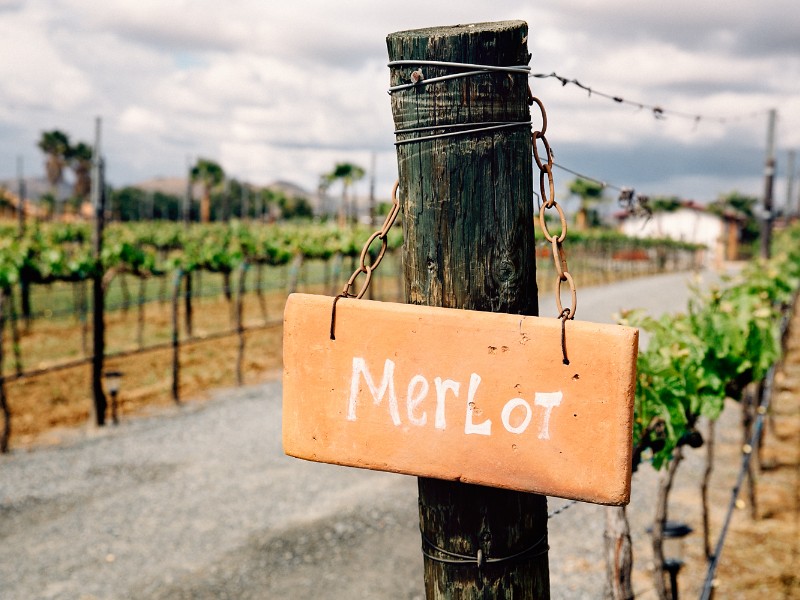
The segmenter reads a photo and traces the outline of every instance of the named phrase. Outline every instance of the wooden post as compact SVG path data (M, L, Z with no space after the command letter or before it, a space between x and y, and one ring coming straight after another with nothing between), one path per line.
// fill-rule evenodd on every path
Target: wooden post
M605 508L605 539L606 571L607 577L605 597L610 600L630 600L634 598L631 576L633 562L632 543L629 524L624 506L610 506Z
M175 274L172 301L172 396L175 403L180 403L179 388L180 370L179 349L179 303L181 284L181 280L183 276L183 272L179 269Z
M141 275L139 278L138 302L137 300L138 308L137 317L137 344L141 350L144 346L145 307L146 297L146 285L147 279Z
M765 164L765 178L764 183L765 189L763 199L763 216L761 226L760 256L764 259L770 258L771 252L771 242L773 221L774 217L773 212L773 186L775 170L775 129L777 114L776 108L769 111L768 123L767 142L767 152Z
M189 270L183 274L185 288L184 295L184 305L185 313L184 315L186 334L189 339L193 336L193 314L192 305L193 287L192 282L195 271Z
M79 282L80 288L80 314L82 342L82 351L85 357L89 355L88 344L88 337L89 329L88 322L87 281L84 279Z
M534 244L531 127L516 127L497 131L446 137L397 146L400 192L405 237L404 266L407 303L529 315L538 315ZM420 525L425 549L425 582L427 598L549 598L546 497L537 495L434 479L419 478ZM392 94L392 108L396 130L439 125L444 133L454 124L529 121L528 78L521 74L492 73L438 82ZM386 37L390 60L429 60L507 66L527 65L527 23L515 21L396 32ZM503 558L535 548L512 561L482 564L449 564L429 556L445 556L434 548L472 557ZM391 85L408 83L415 66L399 66L391 69ZM460 69L426 66L421 68L425 79L450 74Z
M266 301L263 290L263 271L264 263L258 262L256 268L256 276L255 291L259 304L264 324L268 323L268 313Z
M243 263L240 269L238 290L236 304L235 324L238 337L238 343L236 365L236 371L237 385L241 386L244 382L243 366L245 346L245 331L243 319L243 308L244 296L246 292L246 276L248 268L248 263Z
M10 289L0 287L0 412L3 416L3 427L0 433L0 453L4 453L8 452L9 442L11 431L11 414L9 409L5 392L4 357L4 341L5 321L6 309L5 311L6 295L10 293Z
M24 164L22 155L17 157L18 186L18 230L17 237L21 240L25 234L25 214L26 198L27 192L23 169ZM21 311L24 317L26 331L30 328L31 320L30 287L25 268L20 274Z
M93 276L93 343L92 376L93 406L95 422L99 426L104 426L107 401L103 390L102 381L105 346L103 269L101 261L105 215L104 167L100 149L100 133L101 121L97 117L93 163L92 192L92 199L95 212L95 224L93 242L94 258L96 262L95 272Z
M187 180L182 205L182 218L184 226L187 230L190 228L191 218L192 190L192 170L191 159L187 155Z
M13 288L10 287L7 292L8 309L5 311L10 315L12 339L12 346L14 357L16 375L21 375L23 371L23 367L21 347L21 339L18 324L19 316L16 309L16 305L14 297Z
M793 204L793 196L795 173L795 159L796 155L795 150L790 149L787 154L786 197L784 212L784 217L788 222L796 213L796 208Z
M23 239L25 232L25 212L26 202L25 198L27 194L24 176L24 160L22 156L17 156L17 163L18 189L18 202L17 206L18 226L18 238Z
M669 496L677 470L683 458L683 451L681 446L677 446L673 452L671 461L666 471L662 471L659 481L659 486L656 504L656 511L651 534L651 542L653 550L653 575L656 595L659 600L668 600L664 564L665 560L663 549L664 530L667 520Z

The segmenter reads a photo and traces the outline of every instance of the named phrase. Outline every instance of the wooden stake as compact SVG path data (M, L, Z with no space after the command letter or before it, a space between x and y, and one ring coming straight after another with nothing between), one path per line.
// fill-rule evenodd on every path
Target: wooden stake
M140 349L144 347L144 337L145 315L146 287L147 278L139 276L139 279L137 325L137 344Z
M11 431L11 414L8 405L5 390L4 359L4 342L5 320L6 311L5 307L6 301L6 295L11 291L0 287L0 412L3 416L3 427L0 433L0 453L4 453L8 452L9 442Z
M397 146L405 241L404 257L405 295L408 303L532 315L538 314L532 197L532 153L530 128L520 127L500 131L455 136ZM419 478L420 526L429 554L441 556L431 546L462 555L503 558L536 545L537 550L512 561L483 564L451 564L425 557L426 598L549 598L546 497L536 495L432 479ZM391 98L396 129L446 125L530 120L527 76L493 73L445 81L396 93ZM507 66L528 64L527 23L515 21L396 32L386 38L390 60L431 60ZM407 83L415 66L392 67L391 85ZM426 79L455 72L452 68L425 66L422 73Z
M633 560L631 534L625 506L605 507L605 545L607 578L606 587L606 597L610 600L632 600L634 596L631 577Z
M245 347L245 330L243 322L243 308L244 296L246 292L246 277L248 265L244 262L240 268L238 294L237 292L236 305L235 324L238 337L238 344L236 364L236 371L237 385L241 386L244 382L243 367Z
M774 218L773 211L773 186L775 171L775 129L777 114L776 109L771 109L768 114L767 151L764 175L764 183L765 189L763 199L763 210L764 214L761 225L760 256L764 259L770 258L771 252L771 243L773 222Z
M95 211L95 224L93 241L94 259L98 263L92 280L93 300L93 343L92 376L93 408L95 423L99 426L104 426L107 403L102 384L105 345L104 300L103 269L101 263L105 214L104 166L100 150L101 128L101 122L99 116L96 121L96 133L94 151L92 185L92 198Z
M180 371L179 349L180 345L179 340L179 303L181 284L181 280L184 275L179 269L175 274L174 279L172 302L172 396L175 403L180 403L179 389Z

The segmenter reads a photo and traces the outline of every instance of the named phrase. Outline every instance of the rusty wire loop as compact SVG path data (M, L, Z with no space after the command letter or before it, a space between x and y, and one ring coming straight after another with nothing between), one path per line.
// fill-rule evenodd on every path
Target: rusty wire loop
M340 298L352 298L361 299L367 291L374 271L382 261L388 248L387 236L400 211L399 201L397 195L399 180L394 183L392 191L392 207L384 222L382 227L371 235L363 247L360 256L360 262L358 266L345 284L340 294L335 297L332 308L330 339L335 340L335 322L336 304ZM377 238L382 242L376 258L368 263L370 258L369 249ZM361 273L365 274L364 281L359 290L355 292L355 283Z
M541 199L542 203L539 213L539 220L543 235L551 245L557 280L555 294L556 302L559 318L562 322L561 335L563 362L565 366L569 364L566 347L566 321L574 319L577 305L577 294L574 281L568 269L566 253L563 246L567 233L567 224L565 215L560 205L556 202L554 181L552 171L554 164L552 150L545 136L547 125L547 117L545 108L542 102L531 94L531 105L537 105L541 114L541 129L532 133L532 143L534 160L539 172ZM561 229L558 235L554 235L549 231L545 217L545 210L554 209L560 221ZM571 294L571 303L569 308L563 308L561 298L562 283L567 281ZM539 144L544 148L544 157L540 153Z

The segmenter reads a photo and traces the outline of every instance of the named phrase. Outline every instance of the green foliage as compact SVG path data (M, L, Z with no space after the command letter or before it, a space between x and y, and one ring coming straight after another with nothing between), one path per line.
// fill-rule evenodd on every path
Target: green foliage
M349 187L353 183L363 178L366 173L363 168L353 163L344 162L342 163L337 163L332 171L324 176L328 184L338 180L342 181L345 188Z
M74 281L86 279L101 271L127 272L141 276L158 275L177 268L185 271L202 270L226 273L245 263L277 265L287 264L298 253L310 259L326 259L338 253L349 257L358 256L373 230L365 226L341 230L332 225L303 221L265 225L234 220L227 224L218 223L194 226L188 230L181 224L169 222L112 223L106 229L100 264L92 257L90 228L88 224L46 223L30 228L22 240L16 240L16 228L9 228L6 235L0 235L0 286L7 288L24 278L31 283L48 283L54 281ZM395 249L402 245L402 229L395 226L388 235L388 248ZM380 246L376 243L371 251Z
M578 230L584 230L588 225L594 227L600 224L599 216L596 210L591 207L596 204L604 200L604 186L599 183L578 177L569 184L568 189L571 194L580 197L580 206L576 216L576 225Z
M90 173L93 150L91 146L83 142L79 142L73 145L70 141L68 134L59 130L43 131L37 144L38 148L46 155L46 172L49 183L54 187L62 181L64 169L69 166L75 173L75 181L73 194L77 203L88 196L91 184Z
M221 183L224 179L224 172L221 166L217 163L209 159L199 158L196 163L191 169L190 175L192 182L199 182L205 187L209 189Z
M83 142L80 142L75 145L70 146L65 155L65 158L75 174L75 181L73 191L74 196L81 201L88 198L91 188L91 163L93 156L93 150L91 146Z
M46 155L46 173L49 183L54 187L62 181L64 169L67 163L67 159L70 149L70 142L67 134L59 130L43 131L37 146Z
M154 219L163 219L180 220L183 200L181 197L160 192L148 192L136 187L125 187L118 189L112 189L109 195L108 207L115 220L122 221L138 221L143 219L144 215L150 215L150 204L152 201L152 213Z
M757 197L745 195L733 190L732 192L722 195L716 200L708 205L709 211L717 215L734 214L743 220L741 236L741 242L743 246L752 245L760 236L760 224L755 214L755 208L760 200Z
M654 214L659 212L666 213L674 212L681 208L682 204L681 198L673 197L655 197L649 199L647 205Z
M653 318L637 312L623 314L621 323L639 327L649 335L649 341L638 357L633 442L637 458L648 446L653 452L653 466L659 469L671 459L673 449L693 432L698 417L716 419L723 409L725 398L740 399L745 386L763 379L769 369L780 357L779 327L781 312L790 302L800 283L800 232L793 230L786 233L776 245L792 250L778 253L771 261L754 261L735 278L707 290L694 289L686 313Z
M568 187L570 194L578 196L581 200L582 205L588 205L594 202L601 201L603 198L604 186L592 181L586 180L579 177L569 183Z

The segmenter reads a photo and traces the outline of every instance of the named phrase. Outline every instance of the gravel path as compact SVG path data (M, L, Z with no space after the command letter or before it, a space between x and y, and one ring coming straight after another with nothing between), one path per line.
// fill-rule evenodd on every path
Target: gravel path
M283 456L280 438L281 382L218 392L212 400L150 417L131 419L102 431L87 430L58 446L16 452L0 458L0 596L1 600L56 599L179 598L422 598L423 592L414 478L304 462ZM599 552L602 545L603 507L578 503L550 521L552 597L557 598L601 598L604 575ZM579 318L608 322L617 310L641 305L655 314L685 307L687 275L668 275L579 291ZM657 477L644 468L635 478L633 506L648 507ZM646 557L644 529L650 518L649 509L630 513L638 557ZM700 456L690 456L678 477L689 481L700 471ZM566 504L562 499L550 499L550 510ZM552 300L542 296L543 315ZM643 575L636 585L648 587Z

